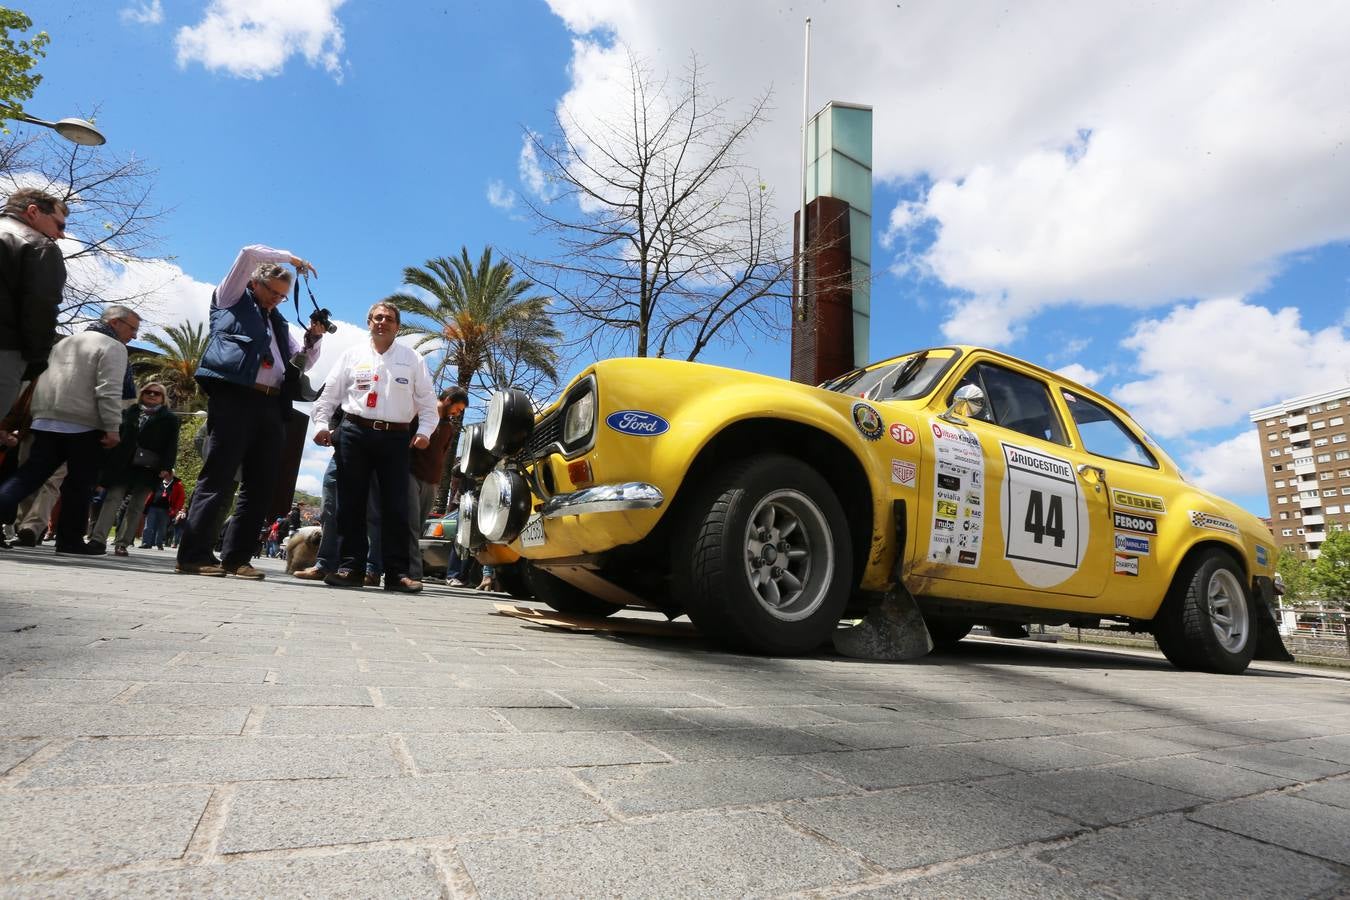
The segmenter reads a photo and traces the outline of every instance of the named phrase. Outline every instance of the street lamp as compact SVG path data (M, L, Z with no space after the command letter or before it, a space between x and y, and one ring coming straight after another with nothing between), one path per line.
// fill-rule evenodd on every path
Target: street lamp
M51 122L34 117L24 113L18 113L0 107L0 114L9 113L10 117L28 123L50 128L66 139L79 145L96 146L106 143L106 138L91 122L78 118L65 118L55 122Z

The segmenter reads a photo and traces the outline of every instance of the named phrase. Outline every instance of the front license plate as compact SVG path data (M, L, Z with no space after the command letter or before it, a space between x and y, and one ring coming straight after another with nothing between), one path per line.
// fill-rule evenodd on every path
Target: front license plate
M521 546L526 547L535 547L544 545L546 541L542 517L536 515L528 521L520 536Z

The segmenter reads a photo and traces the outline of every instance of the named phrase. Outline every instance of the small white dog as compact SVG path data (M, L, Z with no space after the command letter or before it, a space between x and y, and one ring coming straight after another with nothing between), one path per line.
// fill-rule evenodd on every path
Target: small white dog
M322 535L322 528L318 525L302 527L288 537L285 545L286 557L286 573L291 574L298 570L311 567L315 564Z

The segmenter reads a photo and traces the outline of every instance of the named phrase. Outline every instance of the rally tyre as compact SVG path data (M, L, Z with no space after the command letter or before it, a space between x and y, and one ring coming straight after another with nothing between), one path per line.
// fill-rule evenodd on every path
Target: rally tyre
M944 650L951 649L969 634L973 627L973 622L966 620L933 616L926 616L925 623L935 649Z
M1206 551L1187 560L1178 572L1155 635L1164 654L1178 668L1225 674L1242 674L1254 656L1256 641L1256 619L1251 596L1241 571L1231 557L1221 551Z
M617 613L622 607L593 596L533 565L524 564L524 585L533 597L560 613L604 618Z
M798 458L768 453L736 462L716 471L688 507L679 538L675 542L672 570L677 591L692 622L709 638L735 648L770 654L791 655L809 652L829 640L840 619L853 586L851 543L844 511L826 479Z
M527 582L526 570L529 566L528 562L521 560L514 563L494 566L494 574L502 590L515 599L527 600L533 597Z

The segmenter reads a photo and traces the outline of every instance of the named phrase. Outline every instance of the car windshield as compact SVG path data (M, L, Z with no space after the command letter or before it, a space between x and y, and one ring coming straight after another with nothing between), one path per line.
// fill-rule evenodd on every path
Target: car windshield
M910 400L926 395L955 358L956 352L949 347L920 351L847 373L821 385L825 389L875 401Z

